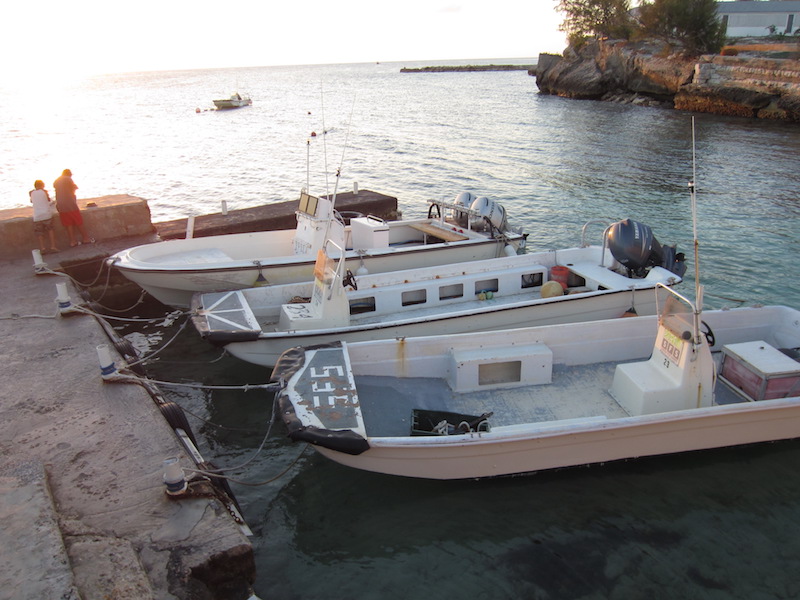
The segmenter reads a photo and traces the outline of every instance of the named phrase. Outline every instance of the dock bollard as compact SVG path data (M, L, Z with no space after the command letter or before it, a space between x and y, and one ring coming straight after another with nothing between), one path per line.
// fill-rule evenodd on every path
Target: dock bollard
M68 292L66 283L62 282L56 284L57 292L56 302L58 307L59 314L63 316L75 312Z
M106 344L101 344L96 346L96 349L100 365L102 378L107 379L115 375L117 370L108 345Z
M195 216L190 216L187 220L186 235L186 239L192 239L193 237L195 222Z
M48 265L44 261L41 254L41 250L36 249L32 250L32 254L34 265L33 264L35 274L45 274L48 270Z
M163 461L164 472L163 479L166 489L167 495L179 495L184 493L188 487L183 470L178 463L178 457L170 457Z
M227 216L228 212L227 201L222 199L221 204L221 213L223 216Z

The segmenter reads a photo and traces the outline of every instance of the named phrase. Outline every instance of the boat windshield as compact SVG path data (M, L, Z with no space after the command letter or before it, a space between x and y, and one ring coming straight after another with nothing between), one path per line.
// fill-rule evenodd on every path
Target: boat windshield
M666 299L660 312L659 321L663 325L669 330L680 338L688 340L696 337L695 326L695 312L694 307L691 301L677 293L670 288L663 286L668 292Z

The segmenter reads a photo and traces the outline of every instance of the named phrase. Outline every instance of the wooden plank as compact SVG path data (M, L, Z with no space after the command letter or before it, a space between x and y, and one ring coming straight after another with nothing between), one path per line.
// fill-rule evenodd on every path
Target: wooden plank
M469 239L468 237L451 230L445 229L429 223L421 223L417 224L412 224L411 227L429 235L439 238L446 242L460 241Z

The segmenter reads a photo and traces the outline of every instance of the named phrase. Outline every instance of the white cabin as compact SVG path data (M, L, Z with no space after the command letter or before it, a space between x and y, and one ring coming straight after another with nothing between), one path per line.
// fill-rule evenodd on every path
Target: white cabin
M791 35L800 30L800 0L774 0L770 1L741 0L717 2L717 13L725 26L727 37L763 37L775 34Z

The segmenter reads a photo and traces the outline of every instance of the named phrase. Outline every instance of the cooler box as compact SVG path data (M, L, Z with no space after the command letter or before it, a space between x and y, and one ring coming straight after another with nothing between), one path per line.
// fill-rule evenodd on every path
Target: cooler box
M763 341L756 341L722 346L723 358L721 375L724 380L751 400L765 400L800 395L800 363Z
M350 220L352 248L355 250L362 249L385 248L389 248L389 226L382 220L368 216L355 218Z

